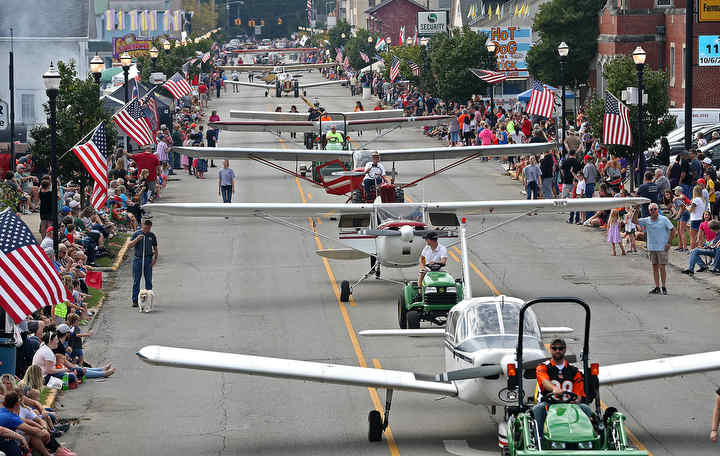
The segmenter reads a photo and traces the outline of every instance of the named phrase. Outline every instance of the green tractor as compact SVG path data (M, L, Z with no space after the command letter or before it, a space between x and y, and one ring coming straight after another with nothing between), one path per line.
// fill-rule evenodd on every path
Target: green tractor
M590 308L584 301L578 298L537 298L526 303L520 311L517 349L516 353L517 367L515 374L508 377L508 388L517 392L518 406L508 407L507 418L507 446L502 451L503 455L512 456L647 456L648 452L633 448L628 441L624 423L626 417L615 408L609 407L602 414L599 395L598 364L589 364L588 352L589 348ZM574 303L584 307L586 314L583 352L582 357L585 394L584 402L590 405L594 402L594 411L590 417L583 410L577 402L578 396L570 391L561 395L555 395L544 398L548 406L544 429L538 429L529 403L524 402L523 378L534 378L534 373L530 367L523 373L523 334L525 310L537 303Z
M416 329L420 327L421 320L429 321L437 325L444 325L446 317L450 309L462 300L463 295L462 280L453 278L449 273L440 270L442 266L434 263L428 265L429 270L423 280L422 288L419 287L417 282L406 283L398 300L398 322L401 329Z

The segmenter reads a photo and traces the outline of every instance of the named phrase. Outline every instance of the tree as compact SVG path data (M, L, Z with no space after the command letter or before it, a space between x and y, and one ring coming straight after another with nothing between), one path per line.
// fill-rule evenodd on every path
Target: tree
M108 153L112 152L116 143L116 134L110 113L103 109L103 105L99 99L99 88L91 77L84 80L78 79L75 62L71 61L67 63L59 61L57 66L61 77L59 92L56 101L56 110L58 169L59 175L65 180L70 179L86 183L90 182L84 167L73 153L66 153L78 142L91 132L101 121L105 122L107 145ZM49 169L51 130L49 126L37 126L30 132L34 142L32 150L34 159L39 169ZM50 114L49 105L45 103L44 108L48 119Z
M588 80L591 63L597 54L597 40L599 33L598 16L607 0L553 0L541 5L534 19L533 28L539 35L539 41L530 48L527 57L528 71L537 79L545 83L557 85L562 85L557 47L563 41L567 43L570 50L567 61L566 85L576 87Z
M675 117L668 114L669 101L667 72L648 70L646 66L644 73L644 91L647 95L648 101L643 106L643 136L642 141L638 143L638 133L637 129L638 109L637 105L629 105L631 128L634 147L618 146L610 146L611 153L625 157L632 157L635 152L644 151L658 139L669 132L675 126ZM630 56L623 56L612 60L605 65L603 75L608 81L608 90L620 100L622 91L629 87L636 87L638 82L635 64ZM603 93L600 97L596 95L589 101L587 111L589 121L593 128L593 133L601 138L605 103Z
M366 62L360 57L360 52L362 52L372 59L375 54L374 44L377 37L373 35L365 29L359 29L355 37L350 38L346 43L345 48L345 55L349 56L350 63L352 68L359 70L367 66L372 62ZM368 37L372 38L372 42L368 42Z
M386 77L389 77L389 72L392 62L393 56L397 56L401 61L400 66L400 72L399 79L412 81L414 85L418 85L420 78L412 73L412 70L409 65L409 61L415 63L422 67L423 63L421 52L421 46L398 46L394 47L382 54L384 60Z
M347 41L352 37L350 25L347 21L343 20L339 20L336 26L328 31L330 46L331 56L335 57L336 53L335 50L341 47L344 47ZM343 39L343 33L346 36Z
M211 35L210 39L202 39L195 43L194 38L188 38L186 46L174 46L167 52L163 50L162 43L162 39L157 39L152 43L159 51L158 59L155 63L155 71L164 73L168 79L176 73L180 71L187 60L191 58L196 57L198 52L202 53L209 52L215 39L215 35ZM149 83L149 77L153 70L153 65L149 54L141 54L136 57L136 64L140 72L141 81L145 83ZM199 60L193 64L188 66L188 72L190 76L193 76L201 71L210 71L213 62L210 60L204 64Z
M468 71L470 67L491 68L496 68L496 58L487 51L486 45L487 35L474 33L467 26L462 29L454 29L451 34L438 33L433 36L428 45L428 55L433 84L429 84L427 79L422 79L425 83L425 88L432 87L436 95L448 101L466 101L474 94L487 93L488 85Z

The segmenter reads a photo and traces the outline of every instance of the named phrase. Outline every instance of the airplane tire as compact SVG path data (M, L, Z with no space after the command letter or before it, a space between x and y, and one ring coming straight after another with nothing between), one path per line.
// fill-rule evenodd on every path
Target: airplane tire
M375 410L371 410L368 415L368 421L369 425L368 438L370 442L378 442L382 440L383 426L382 417L379 411Z
M420 327L420 316L419 312L415 311L408 311L406 315L407 321L407 329L419 329Z
M405 305L405 301L404 294L401 294L398 300L398 322L400 329L408 329L407 322L407 309Z
M350 283L346 280L345 280L341 282L341 289L340 298L341 302L346 303L349 301L349 298L351 294Z

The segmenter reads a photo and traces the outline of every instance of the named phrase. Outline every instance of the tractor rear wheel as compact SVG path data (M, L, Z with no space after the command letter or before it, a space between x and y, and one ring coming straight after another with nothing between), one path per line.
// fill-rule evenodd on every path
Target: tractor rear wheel
M349 298L351 294L350 283L346 280L345 280L341 282L341 289L340 298L341 302L346 303L349 301Z
M398 324L401 329L408 329L407 322L407 309L405 305L405 298L403 292L398 299Z
M420 327L420 313L416 311L408 311L406 315L407 323L407 329L419 329Z
M357 189L352 191L351 198L351 202L354 203L363 203L363 195L361 189Z
M370 442L377 442L382 440L383 426L382 416L378 410L373 410L369 412L368 419L369 425L368 438Z

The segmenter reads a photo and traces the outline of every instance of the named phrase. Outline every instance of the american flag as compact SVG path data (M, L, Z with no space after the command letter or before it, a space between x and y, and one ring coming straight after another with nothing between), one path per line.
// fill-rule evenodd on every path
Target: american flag
M368 55L361 51L360 52L360 56L363 61L367 63L370 61Z
M192 88L190 85L180 73L175 73L163 86L169 91L170 91L175 99L181 98L192 93Z
M341 50L340 49L336 49L337 54L336 55L336 61L338 64L342 64L343 60L343 55Z
M307 0L306 5L308 21L308 25L312 25L312 0Z
M71 149L81 162L95 182L91 202L93 206L96 210L101 210L104 206L107 199L108 179L106 133L104 124L102 121L92 135L89 141L82 144L77 145Z
M51 262L40 247L28 226L8 208L0 214L0 283L0 305L12 319L15 323L19 323L28 315L47 306L52 306L68 299L66 290Z
M632 142L631 127L629 119L629 112L627 107L608 91L605 91L605 112L603 120L603 143L630 146L632 146Z
M538 81L534 80L533 81L531 96L526 107L526 112L532 114L547 118L551 118L554 107L554 99L552 91Z
M137 99L134 99L120 111L113 116L114 122L131 138L139 145L142 146L149 144L154 144L154 137L149 119L145 117L144 111Z
M500 72L488 70L484 70L471 70L476 76L487 83L492 84L503 81L503 80L507 79L507 74L503 72Z
M396 79L399 74L400 60L397 56L393 55L392 61L390 69L390 79L392 83Z
M411 61L408 61L408 64L411 69L414 76L419 76L420 72L420 66L415 63Z
M209 60L211 56L210 52L205 52L207 53L203 54L201 59L203 63L205 63Z
M343 65L347 68L351 67L350 66L350 64L348 56L346 55L344 59Z

